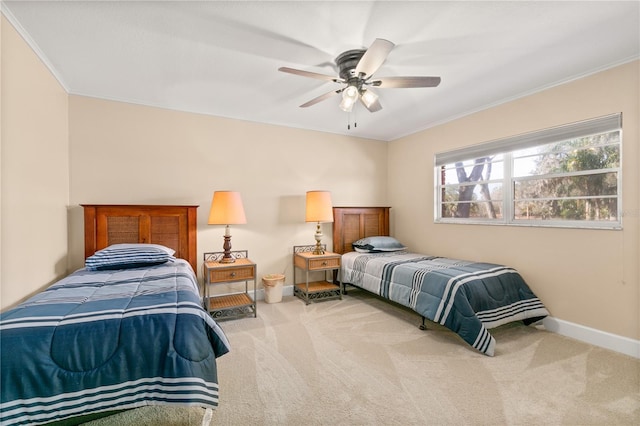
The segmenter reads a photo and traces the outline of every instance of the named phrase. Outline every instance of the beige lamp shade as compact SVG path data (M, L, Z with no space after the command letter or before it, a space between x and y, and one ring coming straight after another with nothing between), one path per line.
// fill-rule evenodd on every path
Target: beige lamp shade
M247 223L242 201L240 193L233 191L215 191L213 195L208 222L211 225L220 225L243 224Z
M308 191L306 194L306 222L333 222L333 216L331 194L329 191Z

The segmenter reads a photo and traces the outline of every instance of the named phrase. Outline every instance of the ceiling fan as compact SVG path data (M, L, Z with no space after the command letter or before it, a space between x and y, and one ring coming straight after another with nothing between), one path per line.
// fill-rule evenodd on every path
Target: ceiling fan
M311 78L338 83L344 85L341 89L329 91L299 106L303 108L311 106L341 93L342 97L340 108L346 112L351 112L358 99L371 112L379 111L382 107L377 96L369 87L388 88L402 88L437 87L441 81L440 77L417 76L389 77L373 78L373 74L380 68L395 45L390 41L378 38L371 45L368 49L358 49L345 51L334 60L339 70L339 77L280 66L279 71Z

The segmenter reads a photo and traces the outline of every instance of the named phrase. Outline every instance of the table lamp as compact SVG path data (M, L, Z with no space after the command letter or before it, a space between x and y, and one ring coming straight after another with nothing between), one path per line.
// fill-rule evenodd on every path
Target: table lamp
M208 224L213 225L225 225L224 243L223 246L224 253L220 263L231 263L235 262L235 258L231 254L231 238L229 225L234 224L246 224L246 218L241 197L239 192L229 191L215 191L212 199Z
M317 222L316 232L315 235L316 245L313 254L318 255L324 254L325 252L322 247L321 240L323 236L320 224L322 222L333 222L333 216L331 194L329 191L308 191L306 194L306 222Z

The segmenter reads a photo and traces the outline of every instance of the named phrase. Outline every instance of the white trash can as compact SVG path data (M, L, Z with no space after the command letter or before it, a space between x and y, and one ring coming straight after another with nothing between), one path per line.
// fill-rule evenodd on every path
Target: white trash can
M285 274L269 274L262 277L265 299L265 303L277 303L282 300L283 286L285 279Z

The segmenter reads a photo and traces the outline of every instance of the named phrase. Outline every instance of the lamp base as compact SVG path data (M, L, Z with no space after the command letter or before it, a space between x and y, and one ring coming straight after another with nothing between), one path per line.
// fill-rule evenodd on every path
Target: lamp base
M223 256L219 262L222 263L233 263L235 262L235 258L231 255L230 250L231 252L231 236L229 235L225 235L224 237L224 241L223 248L224 252Z
M321 228L320 222L318 222L317 225L315 236L316 244L315 248L312 254L317 255L321 255L325 254L325 251L322 246L321 241L323 234Z

